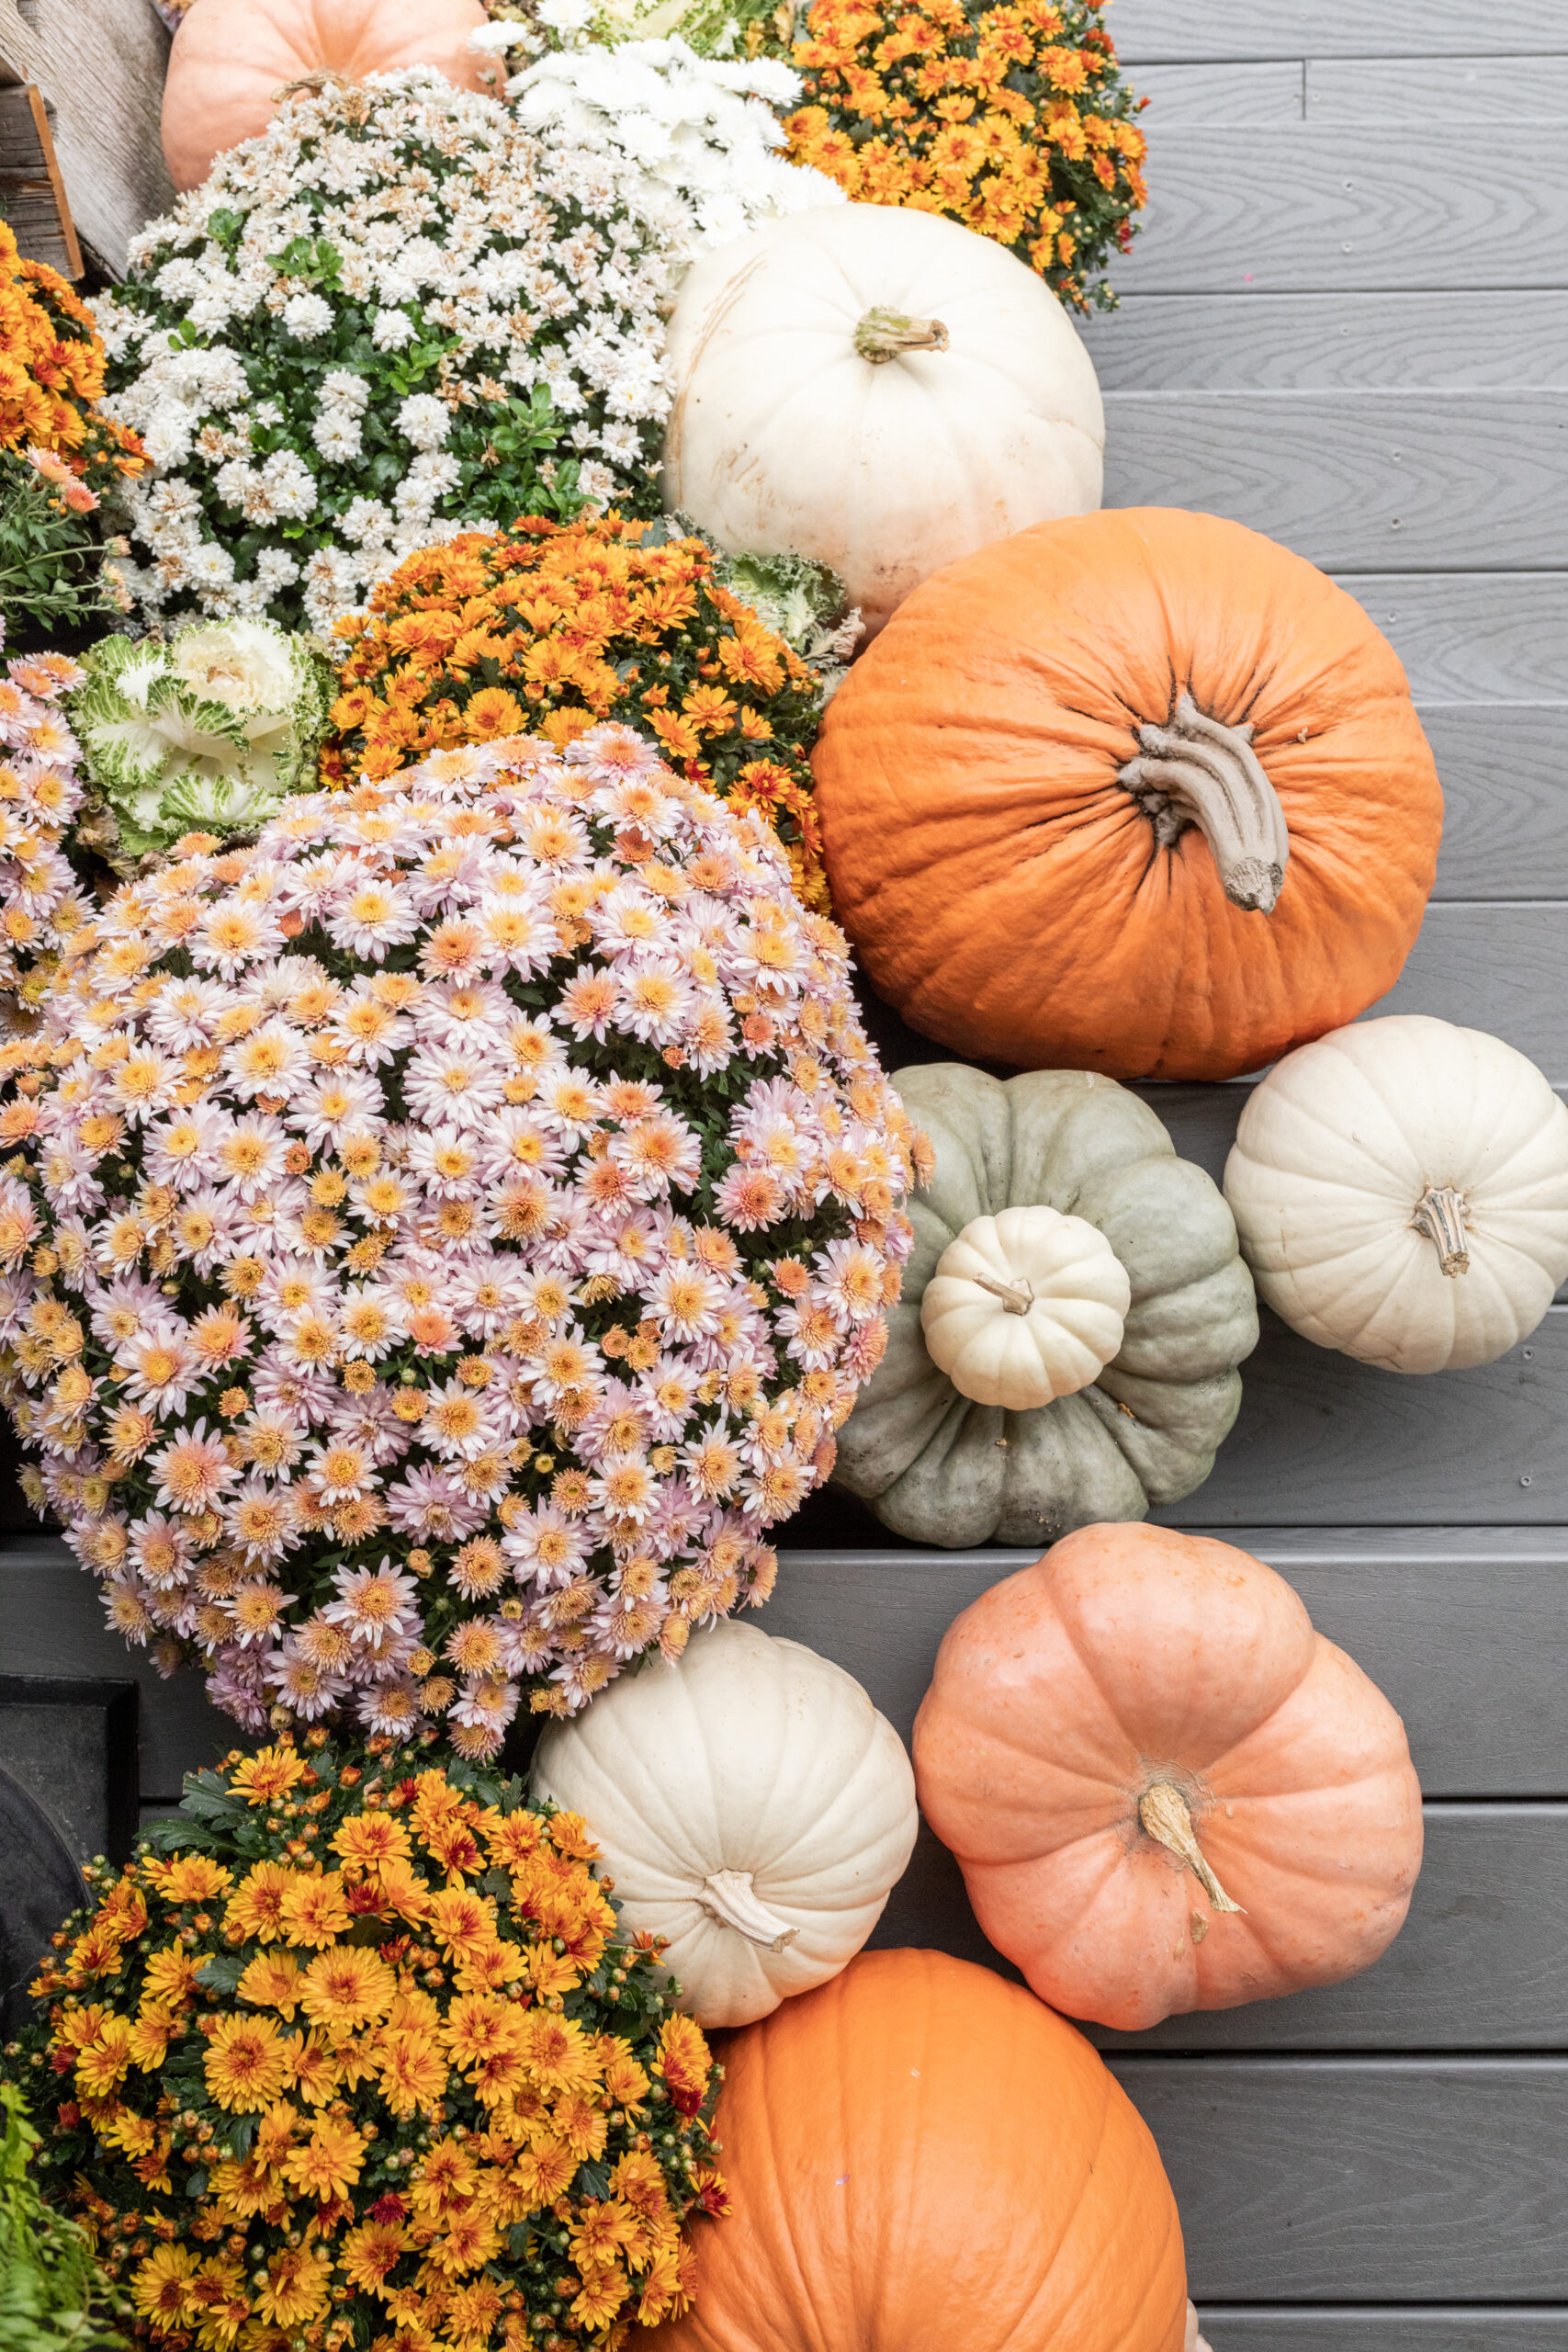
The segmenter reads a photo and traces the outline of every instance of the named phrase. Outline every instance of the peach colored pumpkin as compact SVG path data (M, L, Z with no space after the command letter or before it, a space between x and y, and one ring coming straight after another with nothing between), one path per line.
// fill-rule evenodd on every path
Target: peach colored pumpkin
M479 0L195 0L175 38L164 90L162 123L164 154L176 188L190 188L205 179L218 155L265 130L282 88L308 75L333 74L350 81L417 64L432 64L457 86L476 91L488 85L479 77L496 73L496 62L467 49L469 33L489 20Z
M1054 2007L1122 2030L1141 2030L1176 2013L1228 2007L1342 1980L1371 1965L1403 1925L1422 1856L1421 1795L1399 1715L1358 1666L1314 1630L1300 1597L1268 1566L1225 1544L1141 1524L1091 1525L1065 1538L1040 1561L987 1590L950 1627L914 1728L919 1801L932 1828L957 1855L980 1927Z
M1183 2352L1190 2340L1181 2234L1174 2200L1148 2128L1086 2040L1020 1986L943 1953L899 1949L861 1954L838 1976L726 2040L716 2132L733 2214L693 2233L694 2308L647 2339L649 2352Z

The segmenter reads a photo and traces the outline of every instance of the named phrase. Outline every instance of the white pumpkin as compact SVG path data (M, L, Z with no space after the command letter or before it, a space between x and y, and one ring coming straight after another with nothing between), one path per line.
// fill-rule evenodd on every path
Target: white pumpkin
M1303 1337L1385 1369L1420 1374L1477 1365L1499 1359L1537 1327L1568 1270L1568 1110L1533 1064L1498 1038L1426 1016L1400 1014L1346 1027L1286 1056L1258 1086L1242 1113L1224 1185L1260 1297Z
M669 328L669 353L675 396L664 452L663 497L729 553L797 551L838 571L873 633L913 588L939 567L1036 522L1090 512L1100 503L1104 420L1094 367L1060 302L1034 273L998 244L937 215L889 206L846 204L773 221L698 260L682 283Z
M577 1718L550 1724L536 1749L532 1792L583 1815L601 1849L626 1928L668 1938L665 1963L682 1986L683 2003L704 2026L739 2026L768 2015L784 1999L834 1977L863 1946L908 1860L919 1823L912 1768L900 1738L848 1672L800 1645L727 1621L695 1634L677 1666L653 1664L616 1680Z
M1132 1294L1128 1275L1102 1233L1081 1218L1042 1204L1016 1206L970 1221L943 1252L920 1301L920 1320L928 1353L963 1396L1013 1412L1032 1410L1086 1387L1120 1351Z

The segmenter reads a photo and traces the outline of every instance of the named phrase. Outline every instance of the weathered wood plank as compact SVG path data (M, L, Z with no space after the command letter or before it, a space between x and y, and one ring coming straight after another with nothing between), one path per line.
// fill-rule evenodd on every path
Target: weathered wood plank
M1404 2310L1382 2307L1292 2309L1206 2304L1200 2314L1203 2331L1214 2352L1563 2352L1568 2344L1568 2307L1508 2312L1491 2305Z
M1287 292L1486 288L1505 267L1511 284L1523 288L1561 287L1564 274L1562 220L1568 198L1568 143L1554 140L1501 141L1489 128L1450 124L1429 130L1395 129L1372 141L1359 125L1303 122L1255 129L1150 128L1151 203L1130 255L1118 263L1114 281L1122 293Z
M1265 1311L1259 1348L1244 1368L1241 1412L1206 1485L1177 1510L1153 1514L1163 1521L1214 1526L1393 1524L1448 1521L1471 1525L1545 1524L1568 1521L1568 1453L1562 1437L1568 1408L1568 1309L1552 1307L1529 1340L1493 1365L1418 1378L1383 1372L1310 1346Z
M1418 122L1494 120L1548 122L1568 119L1568 56L1504 54L1434 59L1428 55L1353 60L1314 60L1305 65L1305 114L1312 120L1356 120L1383 125ZM1211 70L1225 74L1258 73L1268 69L1235 66ZM1193 66L1152 69L1162 74L1198 72Z
M1568 1631L1562 1602L1568 1581L1568 1535L1558 1528L1275 1528L1215 1524L1203 1488L1188 1504L1189 1526L1218 1535L1265 1560L1299 1590L1317 1627L1359 1661L1403 1715L1426 1793L1433 1801L1560 1799L1568 1796ZM828 1652L860 1681L907 1740L947 1626L978 1594L1030 1561L1029 1552L997 1549L947 1553L899 1544L882 1532L879 1549L803 1548L798 1520L783 1529L779 1583L760 1622L770 1631ZM948 1899L938 1891L918 1902L928 1923L942 1921ZM892 1941L928 1939L911 1913L910 1932Z
M1557 2059L1166 2059L1129 2055L1111 2063L1153 2130L1179 2200L1194 2299L1343 2302L1353 2300L1530 2302L1562 2300L1568 2291L1568 2061Z
M1534 1059L1554 1084L1568 1082L1568 911L1560 901L1498 904L1448 901L1431 904L1398 983L1365 1017L1392 1012L1419 1012L1491 1031Z
M0 0L0 52L52 103L54 145L77 228L84 242L117 276L124 269L128 242L150 217L169 208L174 193L161 153L160 110L169 38L147 0L30 0L24 15L14 0Z
M1426 1851L1408 1920L1394 1943L1373 1968L1348 1983L1232 2009L1172 2018L1146 2034L1128 2035L1090 2028L1090 2038L1104 2049L1269 2051L1568 2050L1568 1805L1427 1805Z
M1105 505L1187 505L1244 522L1332 571L1550 568L1568 540L1568 390L1478 392L1124 392L1107 395Z
M1135 391L1519 388L1568 383L1568 294L1559 291L1521 293L1264 294L1249 292L1210 295L1129 294L1115 311L1096 316L1079 324L1105 391Z
M1551 701L1562 697L1568 674L1568 572L1547 571L1507 575L1475 573L1360 575L1343 582L1390 639L1405 669L1412 694L1417 701Z
M1568 703L1423 705L1419 714L1443 783L1446 810L1434 898L1508 899L1568 894Z
M1159 65L1145 68L1136 77L1137 90L1150 102L1142 127L1176 121L1218 124L1251 124L1284 120L1300 121L1304 118L1303 67L1296 62L1235 65Z
M45 263L69 279L83 276L83 262L53 144L51 124L41 93L35 84L8 84L0 90L0 208L23 258Z
M238 1739L238 1727L207 1704L201 1676L184 1672L167 1682L158 1676L143 1651L130 1648L107 1628L95 1579L76 1565L61 1542L42 1536L8 1542L0 1552L0 1653L6 1674L133 1679L141 1688L141 1792L149 1800L178 1799L183 1775L212 1762Z
M1468 56L1474 53L1480 22L1470 0L1381 0L1371 8L1362 0L1207 0L1200 9L1185 0L1118 0L1108 19L1119 53L1126 62L1192 62L1341 57ZM1506 16L1509 52L1568 52L1568 24L1558 0L1521 0Z

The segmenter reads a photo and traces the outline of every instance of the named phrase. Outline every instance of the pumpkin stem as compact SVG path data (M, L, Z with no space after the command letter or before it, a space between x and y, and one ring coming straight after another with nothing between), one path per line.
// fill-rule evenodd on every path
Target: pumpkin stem
M1241 910L1271 912L1280 896L1289 855L1289 834L1280 801L1251 746L1252 725L1226 726L1200 710L1190 692L1183 692L1168 725L1142 724L1137 730L1141 752L1119 771L1118 779L1151 820L1158 845L1168 848L1189 824L1197 824L1208 842L1227 898Z
M1244 1907L1227 1896L1199 1847L1187 1804L1179 1791L1168 1781L1156 1781L1143 1793L1138 1808L1140 1822L1146 1834L1179 1858L1200 1881L1215 1912L1242 1914Z
M1412 1222L1437 1248L1443 1274L1453 1279L1469 1271L1470 1263L1466 1228L1464 1196L1450 1186L1429 1186L1415 1206Z
M798 1934L798 1928L784 1922L766 1907L755 1894L751 1872L725 1870L707 1876L696 1899L710 1915L769 1951L779 1952Z
M1027 1316L1033 1302L1033 1295L1027 1283L1010 1285L994 1278L984 1276L974 1276L976 1285L998 1298L1002 1304L1005 1311L1021 1317Z
M853 341L857 354L874 365L882 365L908 350L947 350L950 335L941 321L912 318L888 308L874 308L863 315L856 326Z

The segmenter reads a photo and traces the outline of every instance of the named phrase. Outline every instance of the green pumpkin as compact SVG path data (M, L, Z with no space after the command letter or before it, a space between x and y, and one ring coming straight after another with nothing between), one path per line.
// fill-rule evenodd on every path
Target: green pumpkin
M1258 1340L1254 1288L1224 1197L1204 1171L1179 1158L1157 1116L1129 1091L1096 1073L1046 1070L1000 1081L963 1064L908 1068L893 1079L911 1117L934 1144L935 1171L909 1205L916 1237L884 1359L840 1435L835 1478L900 1535L956 1549L987 1542L1043 1547L1092 1522L1134 1521L1191 1494L1204 1480L1240 1407L1239 1365ZM921 1325L921 1299L945 1250L974 1220L1039 1204L1086 1221L1101 1234L1126 1272L1131 1296L1119 1351L1089 1385L1029 1411L1013 1412L964 1396L928 1353Z

